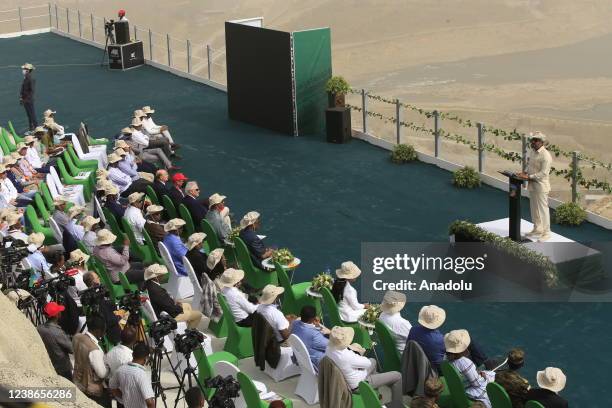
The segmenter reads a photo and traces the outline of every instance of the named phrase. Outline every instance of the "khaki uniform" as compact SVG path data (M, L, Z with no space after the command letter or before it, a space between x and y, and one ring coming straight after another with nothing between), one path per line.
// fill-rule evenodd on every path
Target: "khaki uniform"
M533 232L542 236L546 236L550 234L550 216L548 204L548 197L550 190L550 182L549 178L552 162L552 157L543 145L536 151L532 150L528 158L527 173L529 177L528 188L530 195L530 204L531 216L534 227Z

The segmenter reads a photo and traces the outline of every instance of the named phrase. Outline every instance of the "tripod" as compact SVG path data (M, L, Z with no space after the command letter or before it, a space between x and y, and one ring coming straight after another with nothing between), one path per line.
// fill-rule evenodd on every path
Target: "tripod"
M183 372L181 379L179 381L177 397L176 398L174 408L177 408L179 401L181 398L181 393L185 394L186 390L184 388L185 381L186 377L190 389L193 385L193 381L195 378L195 382L201 390L205 390L203 385L196 374L196 368L192 367L190 363L190 356L192 352L183 353L186 361L186 367Z
M103 49L103 54L100 66L104 66L105 61L107 54L108 44L115 44L115 37L114 37L112 21L109 23L105 23L105 34L106 34L104 50Z
M177 387L164 388L161 383L161 362L164 355L166 357L177 380L179 379L178 373L172 363L169 355L163 344L163 336L161 339L157 339L156 341L152 359L150 360L152 377L152 385L156 401L161 394L163 405L167 408L165 389L174 389Z

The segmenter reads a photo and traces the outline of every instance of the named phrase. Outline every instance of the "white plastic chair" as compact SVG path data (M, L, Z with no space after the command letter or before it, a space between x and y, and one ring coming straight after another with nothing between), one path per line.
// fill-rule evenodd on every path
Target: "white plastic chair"
M241 370L233 364L229 362L225 361L220 361L215 364L214 369L215 374L220 376L224 378L230 376L237 380L237 374ZM247 405L242 393L240 393L238 397L234 399L235 408L246 408ZM260 395L264 394L268 392L267 388L265 384L261 382L253 380L253 382Z
M308 350L300 338L293 334L289 336L288 341L298 361L298 364L301 370L301 374L296 387L295 394L301 397L309 405L313 405L319 403L318 386L318 381L317 374L312 363Z
M280 347L281 354L280 359L276 368L270 367L266 361L265 366L264 373L271 377L275 382L279 382L283 380L300 374L301 370L299 366L293 363L292 359L293 351L291 347Z
M158 320L155 312L149 299L147 299L142 305L142 312L149 320L152 324ZM164 346L167 351L171 353L174 349L174 345L169 335L164 337ZM186 326L184 322L177 323L177 328L178 328L178 324L182 323ZM155 344L150 344L153 346ZM154 339L150 339L151 341Z
M73 202L84 207L85 201L83 193L83 185L64 185L56 171L55 167L50 167L50 175L52 180L55 184L56 188L60 195L63 195L67 197Z
M95 209L101 221L106 225L107 225L107 222L103 211L100 203L97 197L94 194L93 200L94 198L94 203Z
M98 160L98 169L103 169L107 167L108 163L107 155L106 151L106 147L104 145L104 152L100 149L96 150L92 150L86 154L83 151L77 136L73 134L71 138L73 146L78 157L82 160Z
M189 277L179 275L173 262L170 254L166 246L162 242L158 242L158 247L165 264L169 271L170 277L169 275L168 283L164 286L170 295L176 300L183 300L191 298L194 294L194 289Z
M63 237L62 232L59 226L56 222L51 216L48 221L49 221L50 229L51 227L55 239L57 243L61 244L63 241Z
M203 291L201 286L197 279L197 277L189 260L184 256L182 259L185 268L194 290L193 299L192 297L191 305L194 310L200 310L201 308L200 303L203 295Z

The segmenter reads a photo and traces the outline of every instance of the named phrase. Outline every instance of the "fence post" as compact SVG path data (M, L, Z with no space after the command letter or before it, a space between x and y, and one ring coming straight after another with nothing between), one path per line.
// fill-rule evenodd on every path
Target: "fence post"
M207 44L206 46L207 56L208 74L208 79L211 80L211 49L210 45Z
M578 190L577 192L578 184L578 179L579 151L573 151L572 154L572 187L571 185L572 191L572 203L576 203L578 199Z
M400 144L401 134L401 127L400 108L400 103L399 99L396 99L396 144Z
M18 7L18 11L19 23L20 31L23 31L23 25L22 12L22 8L20 7Z
M82 30L81 19L81 15L80 10L77 10L78 21L79 37L82 38Z
M187 59L187 72L190 73L191 73L191 44L189 39L186 40Z
M526 173L527 167L527 139L525 135L522 135L522 171Z
M59 29L59 24L58 7L56 3L55 6L55 11L56 25L56 29L60 30Z
M51 29L52 25L52 15L51 4L49 1L48 5L49 21L49 26Z
M484 167L484 162L485 158L483 144L484 146L484 125L481 123L477 123L478 137L478 169L479 173L483 173Z
M439 112L436 110L433 111L434 123L434 143L435 143L434 147L435 157L439 157L440 153L439 122Z
M137 27L138 26L134 25L134 41L138 41L138 36Z
M365 89L361 89L362 105L362 115L363 133L367 135L367 95Z
M171 57L170 38L169 34L167 34L167 35L167 44L168 62L168 67L171 67L171 62L172 64Z
M151 29L148 30L149 42L150 60L153 61L153 48L152 33Z
M69 10L70 9L66 8L67 25L67 33L70 33L70 25L69 14Z
M95 42L95 33L94 18L93 14L90 14L91 30L91 34L92 42Z

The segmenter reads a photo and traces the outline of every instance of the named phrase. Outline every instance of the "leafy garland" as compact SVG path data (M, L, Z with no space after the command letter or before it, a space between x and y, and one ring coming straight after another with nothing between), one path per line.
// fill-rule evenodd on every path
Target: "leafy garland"
M487 231L470 222L461 220L456 220L449 227L449 235L461 234L471 239L491 244L497 249L517 258L522 261L533 265L541 269L544 274L545 281L548 287L553 288L559 284L559 278L558 271L555 265L551 262L549 258L539 253L534 251L523 245L508 238L502 237Z

